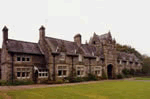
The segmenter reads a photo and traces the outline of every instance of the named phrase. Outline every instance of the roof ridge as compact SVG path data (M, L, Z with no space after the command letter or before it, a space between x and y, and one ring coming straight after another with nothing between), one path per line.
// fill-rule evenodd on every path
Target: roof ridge
M44 36L46 37L44 38L50 38L60 40L70 42L75 42L73 41L65 40L57 38L51 37Z
M24 41L20 40L8 39L9 40L21 42L26 43L39 44L34 42Z

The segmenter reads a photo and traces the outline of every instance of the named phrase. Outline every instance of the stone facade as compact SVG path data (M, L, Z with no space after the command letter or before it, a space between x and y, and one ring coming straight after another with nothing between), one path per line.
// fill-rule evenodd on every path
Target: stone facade
M38 43L34 43L14 40L10 39L8 39L8 31L7 27L3 27L3 43L1 53L1 79L4 80L10 81L27 79L32 80L39 83L46 80L55 80L62 79L71 75L79 77L85 77L90 73L94 74L100 77L102 76L102 68L106 75L110 78L114 78L116 74L121 73L122 73L122 69L126 68L131 69L141 69L142 67L141 62L134 54L130 54L122 52L118 52L116 49L116 41L112 39L111 33L109 32L105 34L100 36L95 33L94 33L89 42L89 43L84 44L80 43L82 42L82 35L78 34L74 36L74 42L59 39L45 36L45 28L42 26L39 30L39 41Z

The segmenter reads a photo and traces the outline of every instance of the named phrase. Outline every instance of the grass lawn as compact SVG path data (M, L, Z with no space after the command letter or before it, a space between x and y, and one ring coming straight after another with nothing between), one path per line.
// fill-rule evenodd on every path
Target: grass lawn
M45 88L40 88L23 90L13 91L8 91L7 94L13 98L11 99L149 99L150 95L150 82L136 81L103 81L105 82L100 82L92 84L85 84L70 86L53 87Z
M150 80L150 77L136 77L135 81L136 80Z

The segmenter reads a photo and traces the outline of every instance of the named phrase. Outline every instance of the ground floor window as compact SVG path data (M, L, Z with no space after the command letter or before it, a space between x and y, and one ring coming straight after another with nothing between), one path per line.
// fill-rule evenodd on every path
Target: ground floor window
M66 77L67 75L67 70L68 72L67 66L58 66L58 76L61 77Z
M39 69L39 73L38 71L39 76L37 77L42 78L47 78L48 76L48 69Z
M84 66L77 66L76 73L77 71L77 76L81 76L79 77L84 76Z
M94 71L95 75L100 76L101 76L101 66L96 66L95 68L94 66Z
M21 78L19 79L24 78L30 78L31 70L31 68L28 68L24 67L22 68L16 68L16 74L18 79Z

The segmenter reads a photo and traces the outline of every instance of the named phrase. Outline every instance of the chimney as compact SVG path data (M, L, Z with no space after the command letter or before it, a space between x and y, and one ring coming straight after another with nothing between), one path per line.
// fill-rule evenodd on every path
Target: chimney
M8 29L5 25L3 29L2 28L3 34L3 41L6 45L6 41L8 40Z
M80 46L82 42L81 37L81 36L82 35L78 34L74 36L74 42L76 42L78 46Z
M42 25L39 30L39 40L43 40L45 37L45 27Z

